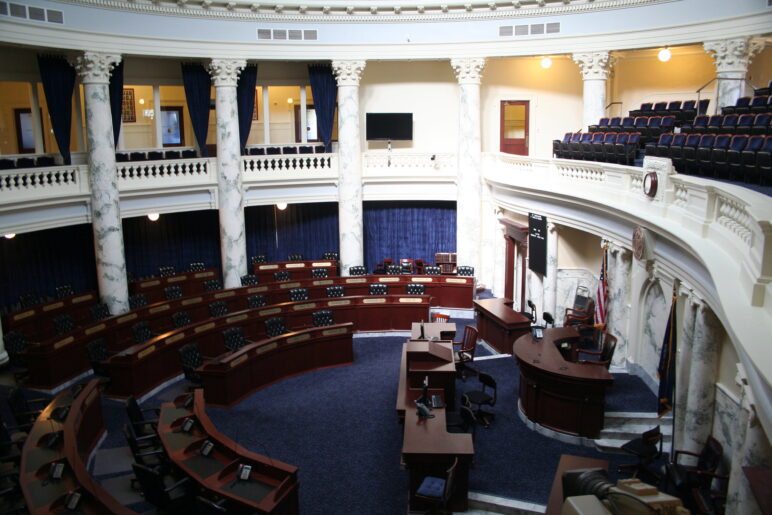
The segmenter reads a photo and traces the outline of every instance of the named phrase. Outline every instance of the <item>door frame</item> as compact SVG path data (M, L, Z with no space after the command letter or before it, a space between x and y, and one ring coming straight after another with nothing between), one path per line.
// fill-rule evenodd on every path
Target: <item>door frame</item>
M530 151L529 146L530 133L529 135L530 117L530 100L500 100L500 142L499 151L504 152L506 138L504 136L505 133L504 128L504 118L505 106L510 105L525 105L525 119L524 123L525 139L525 154L514 154L517 155L529 155Z

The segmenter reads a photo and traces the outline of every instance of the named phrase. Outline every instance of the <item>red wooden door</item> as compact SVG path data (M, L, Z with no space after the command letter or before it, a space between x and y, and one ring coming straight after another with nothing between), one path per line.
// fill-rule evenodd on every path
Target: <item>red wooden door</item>
M500 151L506 153L522 155L528 155L529 127L529 101L501 101L500 122Z

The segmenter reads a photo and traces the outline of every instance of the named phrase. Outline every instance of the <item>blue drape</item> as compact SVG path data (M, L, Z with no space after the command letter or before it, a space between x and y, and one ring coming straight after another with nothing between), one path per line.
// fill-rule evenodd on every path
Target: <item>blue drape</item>
M312 92L317 121L317 129L320 140L324 143L327 152L331 152L331 144L332 134L337 98L337 83L330 64L314 64L308 66L310 83Z
M245 211L248 255L265 254L269 261L286 261L289 253L301 253L308 259L320 259L325 251L339 251L338 228L338 203L313 203L311 204L290 204L285 211L276 210L275 205L247 207Z
M427 202L423 201L364 201L364 265L372 272L374 264L382 262L384 258L398 259L402 258L423 259L425 263L435 263L435 252L456 252L456 203L449 201Z
M112 69L109 85L109 90L114 139L114 144L117 145L119 138L121 127L124 77L123 76L124 64L123 60Z
M217 211L213 210L164 214L155 222L151 222L145 217L135 217L122 220L127 271L134 280L144 277L158 276L158 266L167 265L174 266L178 272L187 270L191 262L201 261L205 263L206 267L221 270L221 260L219 238L219 223Z
M253 64L249 64L240 73L237 85L237 98L239 129L240 143L240 148L243 154L248 139L252 123L254 109L256 80L257 72L257 65Z
M64 164L71 164L70 145L70 136L72 113L72 98L75 82L76 71L63 56L38 55L38 64L49 113L54 133Z
M90 224L75 225L20 234L12 239L0 238L0 310L14 311L20 295L31 293L44 297L53 297L56 285L71 284L75 292L95 291L97 287L92 228Z
M210 75L201 63L182 63L182 72L184 88L186 96L186 101L193 129L202 157L209 156L206 145L209 121L210 105L210 94L211 86Z

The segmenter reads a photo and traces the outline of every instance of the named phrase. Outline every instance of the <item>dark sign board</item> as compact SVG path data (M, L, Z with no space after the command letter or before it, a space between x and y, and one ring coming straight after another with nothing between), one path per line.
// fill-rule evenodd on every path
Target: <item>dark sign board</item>
M546 276L547 264L547 243L546 239L547 233L547 222L546 217L533 213L529 213L529 229L528 246L529 268L534 272Z

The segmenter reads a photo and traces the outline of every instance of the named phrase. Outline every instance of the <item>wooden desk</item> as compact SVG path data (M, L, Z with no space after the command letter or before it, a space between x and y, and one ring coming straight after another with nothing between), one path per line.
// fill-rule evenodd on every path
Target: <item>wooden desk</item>
M90 308L100 301L96 292L87 292L35 305L17 312L6 314L3 326L5 332L17 331L22 332L30 343L55 337L56 333L53 321L54 317L66 314L71 315L77 326L87 324L91 319Z
M530 334L519 337L513 346L513 352L518 362L520 371L519 406L528 419L557 431L596 439L603 427L605 391L613 382L613 377L605 367L593 365L574 363L564 360L557 346L562 343L572 343L578 339L578 331L572 327L544 329L542 340L537 340Z
M608 469L609 462L605 460L596 459L562 454L557 469L554 476L552 487L546 510L545 515L560 515L563 503L563 498L562 477L564 472L571 470L590 468L599 468Z
M483 299L474 301L476 323L480 338L484 340L500 353L511 353L512 345L517 338L529 332L531 323L529 319L520 313L513 310L511 299Z
M218 278L218 271L213 269L196 272L190 271L163 277L158 277L132 282L129 286L129 290L131 294L144 294L149 304L166 300L164 289L169 286L179 285L183 292L184 296L188 296L197 294L204 293L204 282Z
M253 273L257 276L259 283L269 283L275 281L274 274L280 271L286 271L290 273L291 280L306 279L312 278L312 269L317 268L327 269L328 277L335 277L339 275L337 269L338 265L336 260L306 260L304 261L293 261L281 262L261 263L252 265Z
M456 332L456 323L440 322L425 322L423 324L424 332L423 339L434 340L453 340ZM413 322L411 328L411 339L420 339L421 333L421 322Z
M203 390L198 389L194 391L192 404L187 400L191 394L180 396L174 402L162 404L157 433L171 461L203 488L227 500L228 509L240 512L247 509L249 513L298 514L298 490L297 467L246 450L217 430L206 414ZM236 479L239 464L252 465L252 470L249 479L245 481ZM208 456L201 455L200 448L207 441L213 442L214 448ZM186 418L192 418L195 422L190 432L181 431L181 425Z
M424 377L429 377L429 394L441 394L446 405L453 409L455 402L455 366L452 342L448 341L441 341L409 340L403 344L396 407L398 420L403 420L406 411L415 410L415 405L413 401L421 397Z
M82 495L77 509L86 514L109 514L128 515L134 513L122 505L96 482L87 471L88 459L105 430L102 418L98 380L93 380L84 385L79 385L56 396L43 411L30 430L22 450L19 482L30 514L45 514L64 511L64 501L69 491L77 491ZM61 479L49 479L50 464L55 461L66 463ZM60 438L53 444L50 439L56 432L61 432ZM69 409L61 421L58 412L64 409Z

